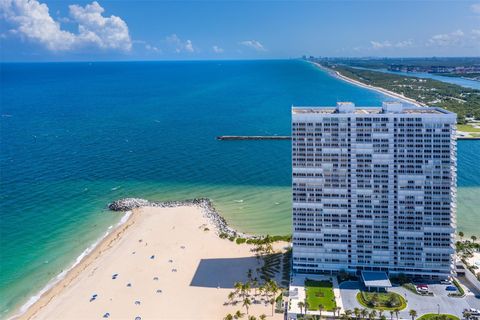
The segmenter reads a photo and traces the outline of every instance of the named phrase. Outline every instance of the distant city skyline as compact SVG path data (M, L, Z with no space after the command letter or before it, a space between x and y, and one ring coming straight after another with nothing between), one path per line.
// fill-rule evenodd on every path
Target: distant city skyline
M338 57L417 57L480 56L480 1L313 1L135 1L102 1L0 0L0 57L2 61L34 61L161 60L246 59L263 59L294 58L306 55Z

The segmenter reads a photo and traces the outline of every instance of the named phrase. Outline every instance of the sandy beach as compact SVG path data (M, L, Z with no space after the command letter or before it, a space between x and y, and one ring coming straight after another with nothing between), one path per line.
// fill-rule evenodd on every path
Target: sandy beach
M365 84L359 81L344 76L337 71L327 68L315 62L311 62L316 66L331 73L336 77L350 83L367 89L376 91L386 95L403 101L417 106L425 106L425 105L415 100L394 92L378 87Z
M45 294L20 317L20 319L102 319L107 312L110 319L222 319L228 313L233 313L238 310L245 311L240 302L236 305L226 304L228 293L232 291L234 282L247 280L246 274L249 268L255 270L261 263L250 250L252 246L245 244L238 244L218 237L212 224L199 207L193 206L183 206L171 208L147 207L134 210L128 220L103 240L92 253L68 273L66 277ZM270 319L283 319L282 313L271 317L271 305L262 303L251 304L249 314L257 317L264 313Z

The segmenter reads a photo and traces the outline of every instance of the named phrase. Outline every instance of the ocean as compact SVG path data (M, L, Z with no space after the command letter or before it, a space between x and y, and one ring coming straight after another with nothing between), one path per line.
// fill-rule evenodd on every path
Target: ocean
M290 143L286 141L219 141L214 138L220 135L290 135L290 109L292 105L332 105L339 101L352 101L359 105L381 105L382 101L393 99L372 91L363 89L337 79L308 63L297 60L272 61L144 62L46 63L0 64L1 115L0 129L0 317L4 317L29 300L50 281L66 270L112 226L120 221L122 214L105 210L109 202L124 197L138 197L156 200L167 200L209 197L231 225L245 232L261 234L290 234L290 186L291 182ZM458 229L469 235L477 233L480 222L480 141L459 141L458 146Z

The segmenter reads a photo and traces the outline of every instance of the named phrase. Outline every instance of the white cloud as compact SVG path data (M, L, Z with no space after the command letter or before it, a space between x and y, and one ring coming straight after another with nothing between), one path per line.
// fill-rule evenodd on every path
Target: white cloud
M191 40L186 40L185 45L185 50L189 52L194 52L193 44L192 44Z
M162 52L160 51L162 50L157 47L149 44L145 44L145 48L146 50L158 53Z
M166 37L166 42L172 47L173 47L174 51L178 53L183 52L188 52L192 53L196 51L191 40L182 41L176 34L172 34L172 35Z
M388 41L379 42L377 41L370 41L371 44L374 49L380 49L388 47L391 47L391 43Z
M224 51L224 49L216 45L215 44L212 48L213 52L216 53L223 53Z
M266 51L265 47L258 41L254 40L244 40L246 41L242 41L238 44L240 44L244 46L251 48L257 51Z
M95 1L83 7L76 5L70 5L69 7L72 18L79 24L78 27L79 32L78 39L86 43L91 42L97 44L100 48L117 49L128 51L131 49L132 45L127 24L120 18L114 15L107 17L102 16L104 9L100 6L98 2Z
M0 0L0 11L3 18L15 26L14 30L22 37L39 43L45 46L48 50L55 51L66 51L73 50L80 47L92 45L104 49L109 49L127 51L131 49L132 43L129 34L127 24L120 18L116 16L104 17L102 14L105 10L95 1L84 7L77 5L73 5L69 6L71 18L73 22L78 24L78 34L67 31L61 29L60 22L55 20L50 16L49 9L47 5L36 0Z
M475 13L480 14L480 3L476 3L471 5L471 10Z
M450 33L440 34L435 35L428 40L427 45L432 46L438 46L442 47L457 46L462 44L465 35L463 31L461 30L457 30L455 31Z
M373 49L395 48L402 48L411 47L413 44L413 40L405 40L394 43L391 42L387 40L385 41L370 41L370 43Z
M60 24L53 19L50 15L48 6L39 2L34 0L30 1L24 0L2 0L0 3L0 8L4 19L12 23L16 27L15 31L23 37L42 43L50 50L54 51L69 50L73 47L76 39L74 34L60 29Z
M400 41L395 44L395 47L400 48L404 48L413 46L413 40L403 40L405 41Z

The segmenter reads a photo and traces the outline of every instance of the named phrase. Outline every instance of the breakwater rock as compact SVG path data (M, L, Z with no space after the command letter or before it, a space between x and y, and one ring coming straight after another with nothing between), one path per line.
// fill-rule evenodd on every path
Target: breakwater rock
M201 209L202 213L210 220L215 227L218 234L225 234L229 237L240 237L248 239L259 239L262 237L245 234L237 231L229 226L227 222L215 208L210 199L206 198L198 198L179 201L151 201L139 198L125 198L113 202L108 205L108 208L113 211L128 211L136 208L147 207L161 207L165 208L183 206L195 206Z
M220 140L291 140L291 136L219 136L215 139Z

